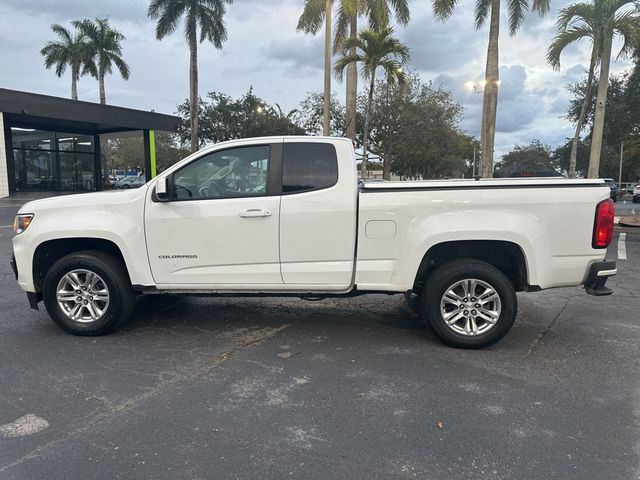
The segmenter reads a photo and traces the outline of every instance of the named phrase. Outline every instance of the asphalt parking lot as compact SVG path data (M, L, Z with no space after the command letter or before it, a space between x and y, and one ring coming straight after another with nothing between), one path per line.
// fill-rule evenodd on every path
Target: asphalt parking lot
M579 287L519 295L519 316L511 333L501 343L482 351L455 350L442 345L405 306L402 296L375 296L313 302L291 299L238 299L151 297L139 299L132 320L121 330L106 337L84 338L66 335L51 322L44 311L31 311L9 268L11 221L18 205L5 200L0 211L0 479L56 478L145 479L289 478L568 479L640 479L640 229L617 229L607 258L618 260L619 275L607 284L615 289L614 295L602 298L589 297Z

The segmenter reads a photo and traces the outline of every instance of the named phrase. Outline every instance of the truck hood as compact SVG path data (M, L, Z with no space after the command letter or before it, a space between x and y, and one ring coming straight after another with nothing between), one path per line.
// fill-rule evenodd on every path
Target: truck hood
M18 213L34 213L51 210L86 208L96 211L98 214L102 209L110 210L120 205L125 208L145 197L148 187L144 185L138 189L120 190L114 190L81 194L74 194L45 198L32 201L25 204L20 208Z

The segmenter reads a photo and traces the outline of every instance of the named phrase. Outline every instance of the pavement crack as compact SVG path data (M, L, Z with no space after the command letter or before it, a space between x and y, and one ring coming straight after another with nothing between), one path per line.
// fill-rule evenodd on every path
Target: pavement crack
M46 449L66 441L70 438L77 436L110 419L137 406L164 391L180 383L205 374L214 369L240 352L246 349L263 342L295 324L290 323L274 328L269 328L251 331L241 337L231 349L214 356L207 362L187 372L177 375L169 380L163 381L156 387L146 392L126 400L117 405L109 407L106 411L98 415L92 420L80 427L57 438L37 447L28 453L16 460L0 467L0 474L33 458L37 458Z
M556 321L565 310L568 306L570 302L573 297L569 297L564 305L548 324L534 339L531 344L525 356L525 358L529 357L536 349L540 344L546 335L552 328Z

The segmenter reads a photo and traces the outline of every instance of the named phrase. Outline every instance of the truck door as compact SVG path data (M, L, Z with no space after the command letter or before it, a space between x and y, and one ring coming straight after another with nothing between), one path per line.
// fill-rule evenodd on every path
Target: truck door
M345 141L330 143L325 139L311 140L285 139L283 151L282 174L282 196L280 212L280 240L281 270L284 283L288 285L323 285L333 289L348 288L352 282L356 236L356 200L357 196L355 162L351 145Z
M272 179L275 174L272 167L274 155L280 160L282 144L255 144L215 151L194 160L169 176L170 202L147 201L145 215L145 231L150 265L154 279L159 284L190 284L200 286L233 285L234 289L252 285L283 285L280 269L278 229L280 209L279 177L275 186Z

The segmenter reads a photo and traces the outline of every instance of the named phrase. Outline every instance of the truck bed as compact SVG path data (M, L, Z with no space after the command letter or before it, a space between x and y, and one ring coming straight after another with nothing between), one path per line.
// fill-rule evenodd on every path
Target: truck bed
M457 180L365 183L359 194L359 217L356 285L361 289L398 291L412 286L421 261L430 249L447 242L504 242L514 245L521 251L526 262L527 286L533 289L578 285L583 283L586 265L603 259L604 252L591 246L596 204L609 197L609 188L601 179L573 180L550 178L510 179Z

